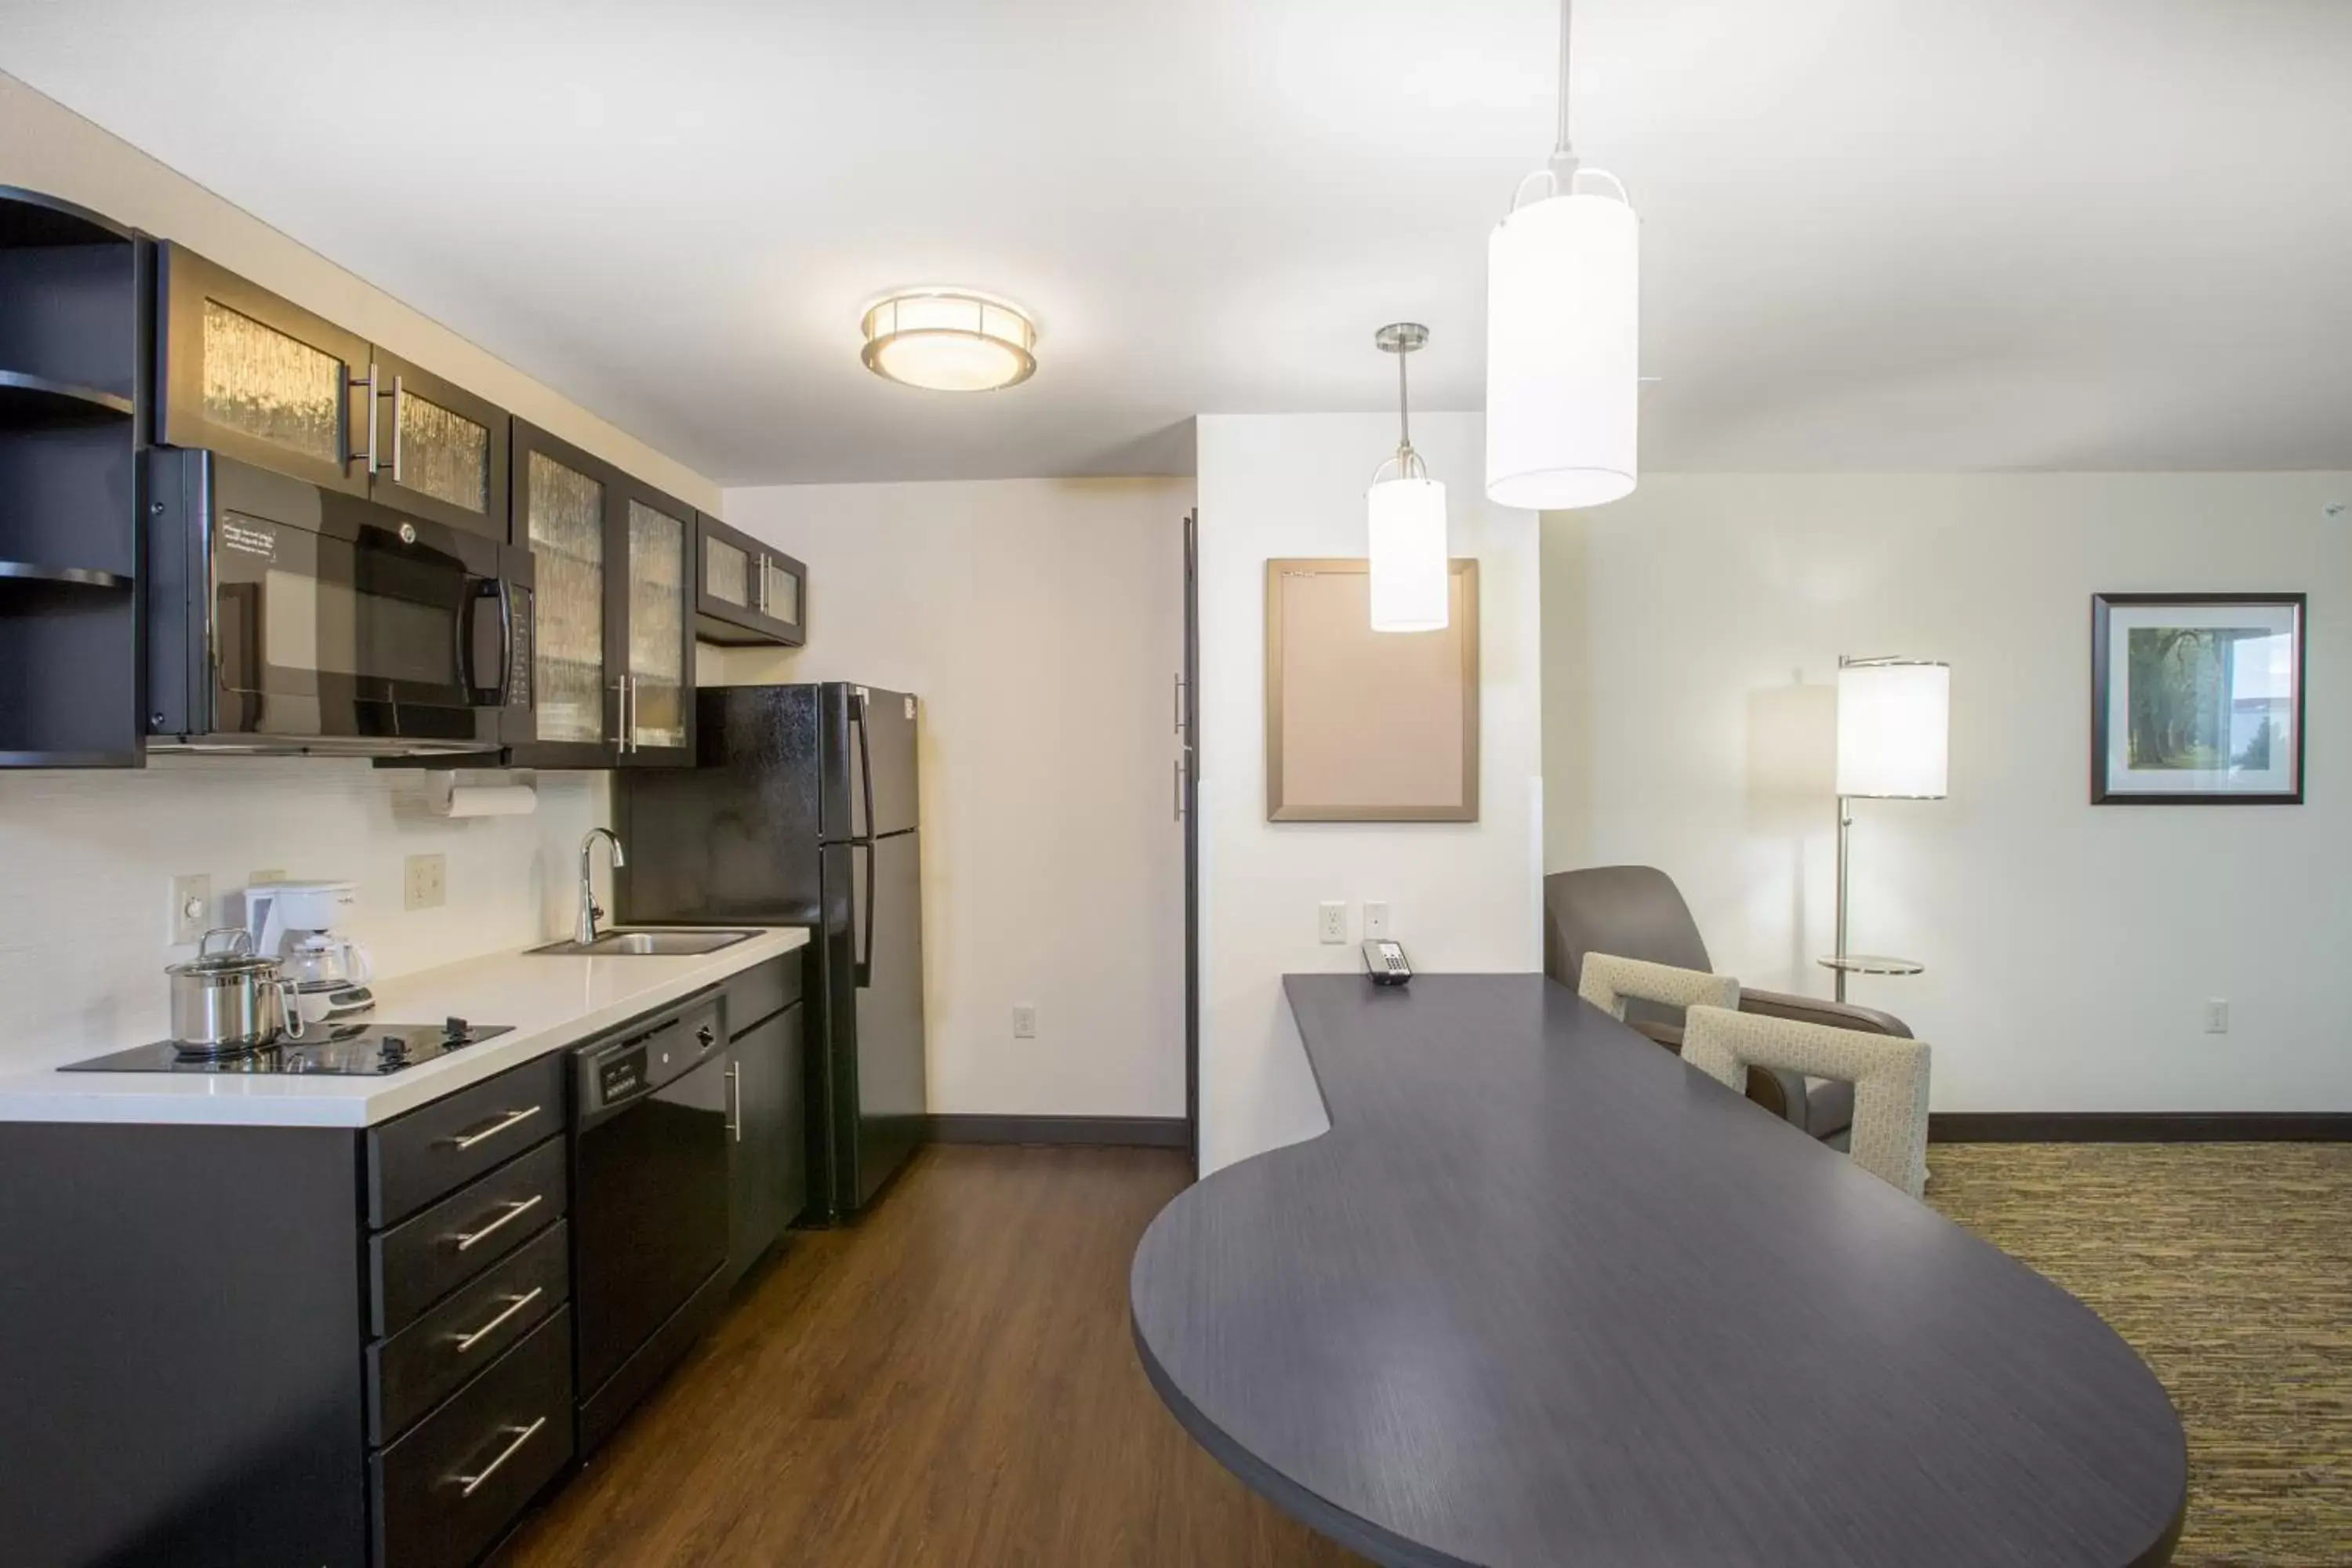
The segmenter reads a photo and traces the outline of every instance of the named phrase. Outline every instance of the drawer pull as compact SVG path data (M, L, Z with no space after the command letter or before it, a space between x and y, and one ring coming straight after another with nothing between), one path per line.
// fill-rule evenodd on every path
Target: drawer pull
M473 1132L455 1137L448 1141L455 1149L462 1152L469 1149L518 1125L539 1112L541 1108L538 1104L510 1112Z
M486 1324L469 1333L452 1334L457 1349L461 1353L468 1352L478 1342L514 1317L544 1293L544 1287L535 1287L528 1294L509 1299L509 1305Z
M469 1498L546 1425L548 1417L542 1415L523 1427L502 1426L501 1430L516 1433L515 1436L488 1465L473 1476L453 1478L460 1486L460 1498Z
M455 1237L456 1249L460 1252L467 1250L541 1204L544 1194L535 1194L529 1198L508 1205L506 1212L498 1218L474 1232Z

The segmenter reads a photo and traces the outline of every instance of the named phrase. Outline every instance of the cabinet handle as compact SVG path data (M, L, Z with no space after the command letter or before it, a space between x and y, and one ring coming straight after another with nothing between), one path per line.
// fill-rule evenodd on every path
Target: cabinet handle
M1181 672L1174 677L1174 732L1180 735L1185 731L1185 679Z
M1174 775L1174 820L1182 821L1185 815L1184 788L1184 761L1181 757L1173 763Z
M516 1433L512 1441L487 1466L473 1476L453 1478L460 1485L460 1498L469 1498L546 1425L548 1417L542 1415L523 1427L504 1426L499 1430Z
M377 398L378 368L375 363L370 362L367 377L357 384L366 388L364 431L365 445L358 458L364 474L372 476L376 472Z
M523 1109L509 1112L498 1120L468 1133L454 1137L446 1141L457 1151L466 1151L518 1125L539 1112L541 1107L533 1105Z
M403 437L401 414L404 395L404 377L396 374L394 379L392 422L392 479L394 485L403 484Z
M740 1143L742 1137L740 1112L740 1063L730 1062L724 1074L727 1087L727 1128L735 1142Z
M544 1194L535 1194L528 1199L509 1204L503 1215L478 1230L454 1237L457 1251L462 1252L469 1249L541 1204Z
M753 608L764 616L767 610L768 594L767 574L768 563L764 554L754 558L756 569L753 579Z
M528 1294L509 1299L509 1305L488 1322L469 1333L452 1334L457 1349L461 1353L467 1352L478 1342L514 1317L544 1293L544 1287L535 1287Z

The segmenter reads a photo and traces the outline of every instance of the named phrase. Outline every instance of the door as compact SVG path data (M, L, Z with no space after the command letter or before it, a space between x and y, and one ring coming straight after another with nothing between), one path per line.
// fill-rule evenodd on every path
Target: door
M688 565L693 553L693 510L669 497L625 476L620 480L607 547L609 557L625 563L625 574L607 577L609 612L615 635L607 645L621 682L618 760L621 766L691 766L693 760L693 598Z
M513 521L515 542L529 549L534 560L536 626L532 652L536 692L529 743L515 748L517 764L558 768L610 768L617 753L618 681L608 674L609 580L618 570L608 550L610 496L615 476L607 465L520 420L514 422Z
M847 1187L862 1208L924 1139L927 1100L919 833L902 832L869 840L853 854L852 936L855 943L856 1166Z
M373 425L368 345L362 339L229 272L174 242L158 247L159 313L156 438L166 445L207 449L352 495L366 496L376 455L366 442Z
M805 640L802 616L806 568L798 561L706 514L697 513L694 520L698 563L694 573L694 604L698 635L702 640L728 646L799 646Z
M373 352L375 431L363 437L362 447L375 453L372 489L373 498L410 513L505 541L509 534L509 418L503 409L379 348Z
M1185 1076L1187 1139L1195 1177L1200 1170L1200 995L1198 749L1199 613L1198 579L1198 510L1187 514L1182 526L1183 589L1184 593L1182 667L1176 682L1175 721L1178 752L1175 766L1175 811L1181 823L1184 867L1185 1020Z
M805 1205L807 1177L801 1005L796 1003L734 1039L732 1046L730 1165L730 1277L740 1278L765 1255Z

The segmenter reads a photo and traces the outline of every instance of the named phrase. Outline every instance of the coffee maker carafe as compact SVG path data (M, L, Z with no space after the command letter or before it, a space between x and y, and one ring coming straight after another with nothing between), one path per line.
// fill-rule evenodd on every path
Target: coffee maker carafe
M256 952L280 960L283 973L296 983L296 1001L305 1023L331 1022L370 1011L375 1000L367 986L373 976L372 962L364 947L341 931L356 910L355 884L337 881L290 881L256 884L246 889L246 913Z

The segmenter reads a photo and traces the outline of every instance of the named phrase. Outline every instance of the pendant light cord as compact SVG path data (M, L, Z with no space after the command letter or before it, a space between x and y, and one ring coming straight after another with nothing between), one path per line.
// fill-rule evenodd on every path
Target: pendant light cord
M1558 188L1564 193L1579 163L1572 142L1570 107L1571 0L1561 0L1559 10L1557 143L1550 162Z
M1400 454L1411 451L1406 374L1408 353L1401 353L1396 355L1400 379L1400 422L1401 431Z

